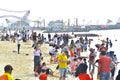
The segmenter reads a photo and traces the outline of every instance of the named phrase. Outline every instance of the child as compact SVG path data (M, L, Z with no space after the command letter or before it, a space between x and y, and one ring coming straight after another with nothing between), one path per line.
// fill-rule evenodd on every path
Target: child
M73 75L75 73L77 62L76 64L77 60L75 57L74 59L71 63L70 65L72 73Z
M74 52L70 47L69 49L70 54L70 58L72 61L75 57L74 56Z
M75 75L75 76L79 78L79 80L93 80L93 78L90 78L89 74L87 74L87 68L88 68L87 64L83 63L82 62L76 70Z
M41 71L42 69L45 70L47 75L51 73L52 73L53 73L52 69L48 67L47 67L45 62L43 62L41 67ZM52 75L53 74L51 74L51 75Z
M11 65L6 65L4 68L4 75L3 73L0 77L0 80L14 80L12 76L12 72L13 68Z
M77 64L78 67L81 63L83 63L82 57L78 57Z
M40 75L39 76L39 80L47 80L47 77L46 70L42 69Z

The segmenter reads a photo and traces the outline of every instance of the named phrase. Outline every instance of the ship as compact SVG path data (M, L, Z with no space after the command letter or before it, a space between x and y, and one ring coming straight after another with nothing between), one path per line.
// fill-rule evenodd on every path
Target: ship
M116 29L120 29L120 18L115 24L111 24L101 25L85 25L75 26L77 25L72 26L68 26L54 27L47 27L45 28L45 32L53 33L56 32L88 32L94 30L109 30Z

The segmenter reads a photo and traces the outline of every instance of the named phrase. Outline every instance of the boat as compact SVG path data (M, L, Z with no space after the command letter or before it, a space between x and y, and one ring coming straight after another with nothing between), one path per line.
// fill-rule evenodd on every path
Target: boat
M79 36L83 37L87 37L85 36L90 37L99 37L100 35L93 33L81 33L77 34L74 34L75 37L81 37Z

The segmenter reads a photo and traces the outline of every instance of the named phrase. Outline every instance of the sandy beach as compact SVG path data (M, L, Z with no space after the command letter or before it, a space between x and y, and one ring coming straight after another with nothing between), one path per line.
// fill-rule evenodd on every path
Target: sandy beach
M26 80L39 80L37 79L39 78L34 76L33 67L33 51L34 49L30 46L32 45L32 41L26 42L27 43L21 42L21 45L20 54L17 54L17 43L13 43L12 41L0 41L0 74L3 74L4 72L4 67L7 63L8 64L12 65L14 70L13 70L12 74L15 80L17 77L17 79ZM49 60L49 56L50 57L48 53L49 49L49 45L47 44L42 44L44 45L40 46L40 50L41 49L43 54L44 60L50 68L54 71L54 75L56 76L52 77L54 76L48 76L48 80L57 80L59 79L58 74L59 76L58 71L59 70L55 70L55 68L57 64L50 64Z
M34 65L33 61L34 55L33 57L33 52L34 48L33 50L32 45L33 42L32 41L24 42L21 41L21 43L20 54L17 53L17 43L13 43L12 41L0 41L0 74L3 74L4 72L4 66L8 64L9 64L13 66L13 70L12 74L14 78L14 79L29 80L39 80L39 78L34 76L33 67L33 63ZM56 64L52 63L54 64L50 64L50 60L49 62L50 57L48 53L49 53L50 46L48 45L50 44L45 44L45 43L41 45L40 48L41 50L43 55L42 56L44 57L43 62L46 62L47 66L51 68L53 70L54 74L54 76L50 75L48 75L48 80L59 80L59 70L56 70L57 62ZM74 76L68 75L68 76L67 80L73 80ZM86 56L86 54L82 54L82 56ZM72 79L69 79L70 78Z

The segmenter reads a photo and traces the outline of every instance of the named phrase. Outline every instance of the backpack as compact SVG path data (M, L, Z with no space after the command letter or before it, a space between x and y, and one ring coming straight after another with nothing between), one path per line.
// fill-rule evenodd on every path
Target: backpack
M0 80L8 80L8 76L4 74L0 76Z

